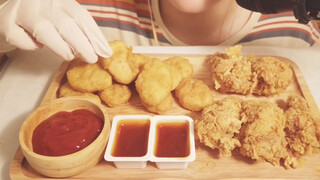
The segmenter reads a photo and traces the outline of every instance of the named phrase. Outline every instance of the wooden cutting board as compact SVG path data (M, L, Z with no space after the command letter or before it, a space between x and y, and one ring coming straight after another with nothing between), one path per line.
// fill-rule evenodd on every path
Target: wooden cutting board
M213 150L203 145L196 140L196 160L189 164L188 168L184 170L158 170L153 162L148 162L147 168L141 169L117 169L112 162L107 162L102 159L96 166L78 175L67 179L94 179L98 178L107 179L194 179L273 179L320 179L320 154L305 157L305 162L302 168L286 170L283 166L274 166L266 162L258 162L249 158L244 157L240 154L238 149L234 150L231 157L220 157L217 150ZM277 57L282 60L291 64L294 74L294 79L285 92L275 96L269 97L246 96L236 95L246 100L251 99L268 100L276 103L281 107L284 103L289 95L297 94L303 96L310 105L312 113L315 117L320 117L320 112L315 102L302 74L297 65L290 60L282 57ZM202 80L210 86L214 94L215 100L231 95L220 93L214 90L208 63L209 55L180 55L181 57L188 58L194 67L194 77ZM11 164L10 173L12 179L49 179L35 172L25 159L20 149L18 149ZM138 95L134 89L134 85L130 85L133 90L133 95L128 104L115 108L110 108L106 106L111 121L115 115L126 114L153 114L146 111L144 107L140 104ZM61 84L65 81L65 73L68 67L68 63L64 62L61 66L49 87L42 103L43 104L57 98L57 92ZM182 109L176 101L172 110L166 113L172 115L188 115L194 119L199 117L200 113L192 112ZM147 54L147 56L156 57L163 59L174 56L174 54Z

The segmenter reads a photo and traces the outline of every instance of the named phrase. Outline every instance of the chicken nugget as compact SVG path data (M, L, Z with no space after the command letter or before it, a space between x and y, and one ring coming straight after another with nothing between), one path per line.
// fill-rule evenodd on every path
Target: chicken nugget
M173 98L171 92L164 100L157 105L155 106L148 106L142 102L142 103L146 108L148 111L159 114L163 114L168 111L172 109L173 103Z
M286 119L283 110L279 108L276 104L266 101L249 100L242 103L242 112L241 116L243 117L242 121L244 122L239 134L239 139L241 143L240 152L243 155L259 161L267 161L275 165L275 164L279 165L281 159L285 159L288 155L287 149L286 148L287 144L284 131Z
M172 77L170 69L167 64L162 61L158 59L154 59L144 65L142 70L139 74L135 82L135 85L140 97L141 101L147 106L156 106L166 99L171 91L172 85Z
M240 142L235 136L240 130L242 122L240 114L241 112L241 105L242 99L235 97L232 96L221 99L213 104L204 108L201 114L201 118L195 121L195 128L197 132L200 142L209 147L213 149L219 149L220 154L224 156L231 156L231 151L236 147L240 147Z
M202 80L189 78L186 78L181 81L179 85L175 90L175 94L180 104L185 108L192 111L199 111L203 109L205 107L209 105L213 104L214 100L213 92L210 89L207 84L205 84Z
M93 92L100 91L106 88L112 84L112 78L110 74L105 70L97 63L93 64L89 64L80 60L75 60L73 61L72 61L69 68L67 72L67 78L70 85L73 89L83 92Z
M136 64L133 63L131 58L132 54L132 48L127 46L124 42L116 40L109 43L113 51L113 53L111 57L107 58L103 58L99 60L105 70L106 69L111 74L114 80L120 83L124 84L128 84L132 82L137 76L139 72L139 69Z
M102 91L98 93L103 102L107 104L107 105L111 107L115 107L128 102L131 96L131 92L128 86L127 85L117 84L113 84Z
M141 54L133 53L132 52L130 59L131 59L134 66L135 67L139 69L139 73L140 71L140 70L149 60L150 62L152 58L149 57Z
M175 68L174 66L170 65L168 65L168 67L170 71L172 78L172 86L170 90L172 91L173 90L177 88L180 83L182 79L182 73Z
M58 97L76 96L77 96L90 98L92 101L99 103L101 103L101 101L98 95L96 95L92 93L86 93L82 92L72 89L72 88L68 82L64 84L60 87Z
M164 61L169 64L177 68L178 71L182 73L182 77L184 78L191 77L193 74L193 67L189 60L185 58L178 56L173 56L175 57L171 57L165 60Z
M241 56L241 47L242 46L238 45L233 47L226 50L227 54L223 54L218 52L213 55L210 61L211 65L212 81L213 79L215 89L221 92L228 92L242 94L247 95L252 93L257 83L257 79L256 74L252 71L251 66L251 62L245 57Z
M252 62L252 69L257 75L258 83L253 92L254 94L261 95L273 95L284 91L290 84L292 82L293 74L292 70L289 64L282 61L274 57L263 57L253 60Z

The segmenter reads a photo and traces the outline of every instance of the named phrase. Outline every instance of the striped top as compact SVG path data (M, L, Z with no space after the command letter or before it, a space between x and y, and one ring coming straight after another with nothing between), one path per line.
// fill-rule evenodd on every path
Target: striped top
M158 0L150 0L152 4L148 5L148 0L76 0L81 4L90 12L108 41L117 40L121 40L131 46L136 45L148 46L151 45L156 45L154 35L152 28L152 23L154 24L156 35L160 45L188 45L175 38L165 26L162 21L159 9ZM290 47L305 47L319 45L320 32L316 24L311 22L307 25L299 24L294 17L292 12L269 15L262 15L259 13L252 13L248 23L237 33L219 45L231 46L236 44L251 45L277 46ZM153 18L151 18L151 11Z

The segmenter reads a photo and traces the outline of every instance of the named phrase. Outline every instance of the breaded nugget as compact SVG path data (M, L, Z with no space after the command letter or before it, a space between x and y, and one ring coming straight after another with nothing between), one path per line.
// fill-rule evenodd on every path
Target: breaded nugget
M144 65L145 64L153 58L151 58L149 57L141 54L133 53L132 53L130 58L135 68L139 69L139 73L140 71L140 70Z
M175 68L174 66L170 65L168 65L168 67L170 71L172 78L172 87L170 89L171 91L177 88L180 83L182 79L182 73Z
M172 77L171 72L167 64L162 61L158 59L154 59L144 65L142 70L139 74L135 82L135 85L140 97L141 101L147 106L156 106L166 99L167 97L171 92L172 84Z
M101 101L98 95L96 95L92 93L86 93L82 92L72 89L72 88L69 84L68 82L64 84L60 87L58 97L60 97L75 96L86 97L90 99L95 102L100 103L101 103Z
M242 100L240 98L229 96L218 101L211 105L204 108L201 114L201 118L195 121L195 128L197 132L200 142L209 147L213 149L219 149L220 154L226 156L231 156L231 151L236 147L240 147L240 142L235 136L240 130L242 124L240 115L241 109L241 104Z
M288 99L289 108L286 110L285 115L287 119L285 126L286 139L288 143L289 151L296 157L300 157L303 155L307 154L309 155L316 152L319 152L320 148L320 128L319 119L314 118L311 114L310 109L307 103L303 97L299 96L290 96Z
M226 54L222 54L218 52L213 55L210 61L211 65L212 81L213 79L215 89L221 92L229 92L243 94L247 95L252 93L257 83L257 78L255 73L251 69L251 62L245 57L241 56L241 47L242 46L238 45L233 47L226 50Z
M271 95L279 93L284 91L290 84L292 80L293 74L292 70L289 64L286 63L274 57L260 57L262 58L254 59L252 62L252 69L257 75L258 83L256 87L255 88L253 93L259 95Z
M242 112L241 116L243 117L242 121L244 122L240 131L239 135L239 139L241 143L240 152L242 155L261 161L267 161L273 164L279 165L281 159L288 157L288 153L286 148L287 144L285 137L284 129L286 120L283 110L279 108L276 104L266 101L260 101L250 100L242 103Z
M177 88L183 78L191 77L193 73L193 67L191 63L190 63L188 59L180 57L181 56L173 56L175 57L171 57L163 61L166 63L170 65L171 72L172 76L173 82L171 90L173 90Z
M102 101L108 105L108 106L113 107L119 106L119 105L127 103L131 96L131 92L128 86L127 85L117 84L113 84L102 91L98 93Z
M190 78L184 78L180 83L178 87L175 90L175 94L181 106L189 110L194 111L199 111L203 109L205 107L209 105L213 104L214 100L213 93L210 89L207 84L205 84L202 80Z
M159 114L163 114L168 111L172 109L173 103L173 98L171 92L162 102L155 106L148 106L142 102L142 103L146 108L148 111Z
M191 77L193 74L193 67L189 60L185 58L183 58L179 56L173 56L175 57L171 57L165 60L164 61L164 62L173 66L176 67L179 72L181 72L183 78Z
M70 85L73 89L83 92L93 92L100 91L106 88L112 84L112 78L110 74L97 63L93 64L89 64L80 60L76 60L72 61L69 68L67 72L67 78Z
M100 63L101 63L104 69L108 70L108 71L112 76L114 80L120 83L124 84L128 84L132 82L135 79L139 72L139 68L133 63L131 58L132 54L132 48L127 47L127 46L124 42L116 40L109 43L113 51L113 55L112 56L108 58L104 58L100 59Z

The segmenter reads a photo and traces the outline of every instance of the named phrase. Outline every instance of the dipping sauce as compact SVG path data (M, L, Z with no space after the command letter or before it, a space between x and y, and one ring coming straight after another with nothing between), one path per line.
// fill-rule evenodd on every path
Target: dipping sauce
M111 155L117 157L140 157L146 155L148 147L148 141L150 125L150 121L148 120L120 120L117 125L115 138Z
M159 122L156 126L155 152L154 150L154 152L156 157L187 157L190 153L189 131L189 123L187 122Z
M84 109L80 109L70 112L61 111L51 116L47 119L39 124L35 129L33 133L32 142L34 152L42 155L51 156L61 156L70 154L78 151L84 148L94 141L98 136L100 134L104 124L104 122L92 112L88 110Z

